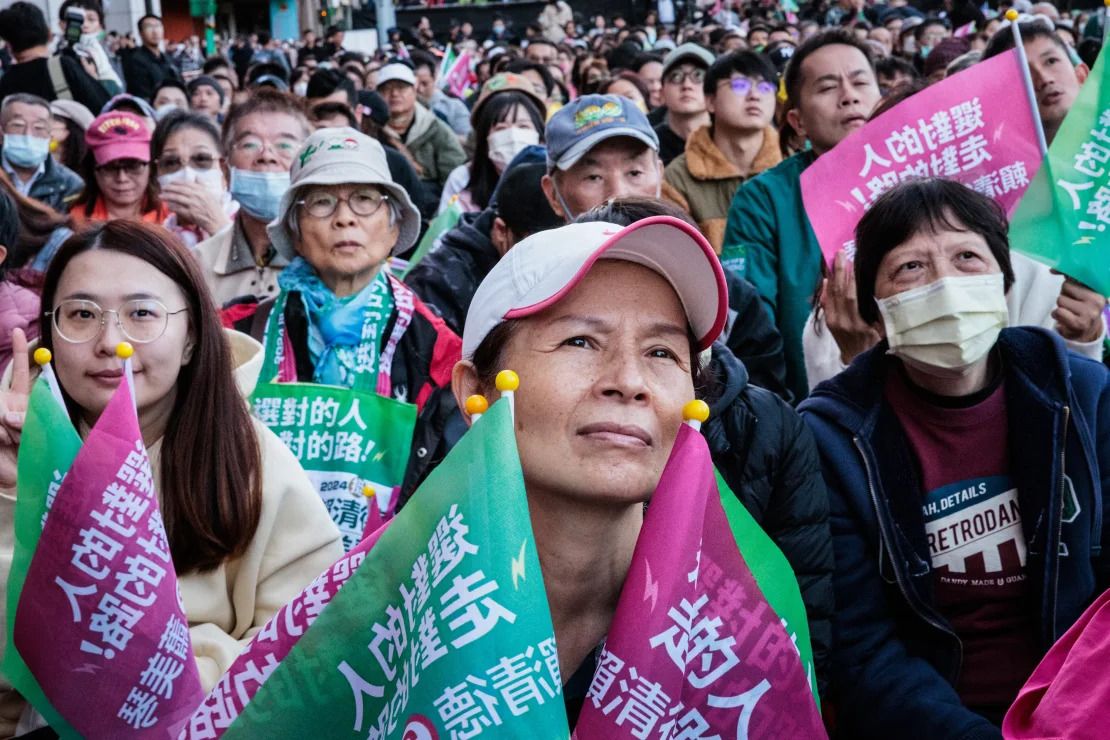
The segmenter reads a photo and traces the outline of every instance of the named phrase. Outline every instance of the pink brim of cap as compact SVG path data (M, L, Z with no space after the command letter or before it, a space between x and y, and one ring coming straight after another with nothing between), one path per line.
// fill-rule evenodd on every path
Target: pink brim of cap
M522 318L539 313L561 301L585 276L599 259L617 259L631 262L651 269L667 279L677 294L698 340L698 351L708 348L724 329L728 314L727 289L724 271L712 247L698 230L682 220L669 216L654 216L636 222L620 230L589 255L567 283L551 296L529 306L515 308L505 314L504 319ZM671 236L662 239L633 242L631 251L620 247L628 246L629 238L642 237L645 231L659 231L658 225L682 232L677 240ZM707 296L715 296L715 307L704 307ZM691 260L691 256L701 256L701 260ZM697 255L689 254L696 249Z
M123 159L133 159L145 162L150 162L150 142L123 141L125 142L114 142L101 145L92 150L97 165L103 165L112 161Z

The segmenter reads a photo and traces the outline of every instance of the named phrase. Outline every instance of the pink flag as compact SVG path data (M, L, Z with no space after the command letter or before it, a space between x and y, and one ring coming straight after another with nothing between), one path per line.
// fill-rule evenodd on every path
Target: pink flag
M953 36L960 38L969 36L973 33L975 25L974 20L958 28L953 32Z
M1060 738L1071 740L1099 740L1106 737L1106 726L1110 716L1110 682L1106 677L1105 667L1110 659L1110 592L1104 592L1050 649L1023 687L1006 715L1002 726L1003 736L1009 740L1046 740Z
M458 58L446 75L445 80L446 87L455 95L461 97L471 84L470 55L469 51L464 51Z
M154 488L149 460L142 440L129 383L121 382L75 459L56 496L32 560L17 609L14 636L15 645L54 708L84 737L171 737L179 731L203 697L169 547Z
M798 651L756 583L733 538L719 498L709 451L702 436L684 424L647 512L612 625L575 730L576 738L710 737L825 738L825 732Z
M1039 120L1025 92L1024 74L1016 51L1012 50L975 65L916 94L866 124L809 166L801 176L802 193L808 217L828 262L842 249L854 257L854 230L860 218L879 195L906 179L929 176L951 178L997 200L1010 213L1016 206L1042 161L1036 130Z
M247 648L237 659L200 705L181 734L182 740L206 740L219 737L226 731L316 618L362 562L366 555L386 530L391 518L319 576L295 598L280 609L255 636ZM376 501L371 508L377 509Z

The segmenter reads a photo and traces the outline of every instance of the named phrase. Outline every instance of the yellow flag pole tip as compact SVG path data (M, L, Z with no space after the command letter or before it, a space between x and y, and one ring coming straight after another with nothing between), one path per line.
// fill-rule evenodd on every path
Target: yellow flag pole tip
M1013 22L1017 20L1019 16L1019 12L1012 8L1007 10L1005 14L1005 19L1011 22Z
M687 403L683 408L683 417L684 421L695 421L703 423L709 418L710 412L708 404L702 400L696 399Z
M34 362L40 366L44 366L51 362L52 358L52 354L50 350L44 347L40 347L34 351L33 356Z
M120 342L116 347L115 352L117 357L125 360L131 358L134 352L133 346L128 342Z
M514 372L510 370L503 370L496 375L495 382L496 388L501 392L512 392L517 390L519 386L519 376Z
M488 409L488 401L483 395L470 395L465 401L465 412L469 415L484 414Z
M362 489L362 493L364 497L371 498L375 495L375 490L372 486L364 485Z

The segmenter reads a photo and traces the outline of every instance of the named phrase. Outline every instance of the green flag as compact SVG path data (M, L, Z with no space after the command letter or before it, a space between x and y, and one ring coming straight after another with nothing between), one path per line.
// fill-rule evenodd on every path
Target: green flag
M463 210L458 201L458 197L454 196L444 210L433 219L414 253L403 268L402 278L426 256L435 246L442 235L456 226L461 217Z
M807 614L793 569L781 551L753 518L717 471L717 483L723 507L734 537L745 561L768 603L783 622L787 633L795 642L815 699L820 707Z
M568 738L553 629L532 531L509 405L502 400L482 416L391 523L351 577L290 650L224 735L226 739L263 737L371 737L376 738L471 737L485 731L492 737Z
M41 535L47 512L62 481L83 444L66 412L54 398L44 378L40 376L32 386L21 439L17 464L17 499L14 517L15 542L6 595L7 603L6 646L2 666L4 676L21 695L40 710L51 727L63 737L72 737L76 734L47 701L41 689L15 648L13 635L17 606L31 560Z
M1110 87L1103 85L1106 56L1101 54L1049 148L1048 153L1011 218L1010 239L1012 248L1085 284L1103 295L1110 295Z

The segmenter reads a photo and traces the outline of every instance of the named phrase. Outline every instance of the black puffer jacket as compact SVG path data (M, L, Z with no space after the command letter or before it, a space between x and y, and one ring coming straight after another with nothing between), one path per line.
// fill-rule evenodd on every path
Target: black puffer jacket
M495 215L492 207L480 212L464 214L457 225L443 235L441 242L406 275L404 281L420 299L430 306L441 316L448 327L461 336L469 306L480 283L502 256L492 244L489 235Z
M712 410L703 430L715 464L725 481L786 557L795 571L807 612L819 689L824 696L827 684L831 638L831 620L834 607L832 577L834 562L829 516L829 504L813 436L796 412L783 399L764 389L749 384L747 370L726 347L718 342L713 346L711 368L715 380L706 399Z

